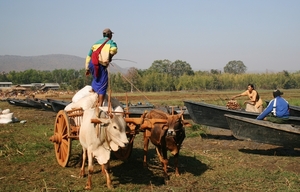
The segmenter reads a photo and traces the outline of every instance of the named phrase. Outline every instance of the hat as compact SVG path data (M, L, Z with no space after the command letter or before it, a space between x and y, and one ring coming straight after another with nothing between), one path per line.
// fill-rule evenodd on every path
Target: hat
M103 30L103 34L111 34L109 33L113 34L113 32L108 28L107 28Z
M283 95L283 91L282 93L281 91L277 89L278 90L274 90L273 93L274 98L278 96Z

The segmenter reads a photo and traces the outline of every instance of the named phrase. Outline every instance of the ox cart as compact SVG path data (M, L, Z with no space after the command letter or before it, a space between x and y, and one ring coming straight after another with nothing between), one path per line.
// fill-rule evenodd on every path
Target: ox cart
M105 112L105 118L101 117L102 112L98 107L94 108L89 108L84 111L82 108L74 108L70 110L60 110L57 114L54 126L54 135L48 139L54 143L55 152L57 161L63 168L67 166L70 158L71 150L72 140L80 140L83 150L83 159L80 173L80 177L85 176L85 161L88 154L88 162L88 181L85 188L91 190L91 180L93 169L92 157L94 156L102 167L102 171L106 176L108 189L112 187L110 177L107 170L107 163L109 159L111 149L119 160L126 160L131 154L135 136L140 132L144 132L144 156L143 165L147 167L147 155L149 140L156 146L156 150L160 160L163 165L163 169L165 178L169 179L167 171L168 162L167 153L168 149L174 156L175 174L179 176L178 165L178 157L181 144L185 137L185 132L183 126L190 124L183 120L183 112L175 115L172 109L172 114L168 114L160 110L154 109L148 112L146 110L140 117L134 118L129 117L128 107L125 108L125 111L113 112L110 103L110 98L109 96L107 113ZM90 146L96 143L100 143L96 149L88 149L87 145ZM117 133L120 137L112 137L113 133ZM104 128L105 122L109 124ZM116 121L112 123L111 118ZM112 113L119 113L118 115ZM105 144L108 148L104 147Z
M58 164L63 167L67 166L70 158L71 152L72 140L79 140L79 133L83 115L84 112L81 107L67 111L61 110L57 113L54 125L54 134L48 139L55 144L54 145L55 153ZM129 115L128 108L124 113L124 118L127 124L126 133L129 143L126 147L120 149L114 153L117 158L121 160L126 160L131 154L133 146L134 138L141 130L142 132L146 131L146 134L152 134L149 132L149 128L153 127L155 123L165 123L168 121L164 119L149 119L145 118L146 112L138 118L130 118ZM95 119L91 119L91 122L96 123L101 123Z

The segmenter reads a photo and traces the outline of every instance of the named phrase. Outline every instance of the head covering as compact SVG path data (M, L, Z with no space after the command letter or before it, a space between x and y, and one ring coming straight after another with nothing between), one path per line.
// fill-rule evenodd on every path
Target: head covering
M103 30L103 34L113 34L113 32L108 28L107 28Z
M283 91L282 93L281 91L277 89L278 90L274 90L273 93L274 98L278 96L283 95Z

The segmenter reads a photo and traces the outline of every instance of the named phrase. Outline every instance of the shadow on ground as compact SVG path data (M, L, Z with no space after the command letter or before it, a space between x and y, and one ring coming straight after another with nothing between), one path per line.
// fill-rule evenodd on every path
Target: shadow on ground
M300 151L299 149L295 149L280 147L274 147L276 148L266 149L239 149L240 152L254 154L264 155L271 156L287 156L296 157L300 157Z
M148 168L143 167L143 149L133 149L132 154L128 159L121 164L112 167L111 169L113 173L114 177L118 177L117 181L121 184L128 184L129 182L133 184L142 184L146 185L151 184L157 186L164 185L166 182L163 175L163 170L161 165L156 154L155 149L149 149L148 154ZM207 165L203 163L197 159L193 157L183 155L179 155L179 172L182 174L189 173L195 176L198 176L202 174L208 169ZM172 181L172 176L175 175L174 164L174 159L172 155L169 159L169 164L168 171Z

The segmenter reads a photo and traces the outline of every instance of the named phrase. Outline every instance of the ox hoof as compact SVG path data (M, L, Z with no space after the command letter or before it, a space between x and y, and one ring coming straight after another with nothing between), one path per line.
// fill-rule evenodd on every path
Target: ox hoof
M148 168L148 164L144 162L143 165L144 168Z
M164 185L168 185L170 181L170 179L165 177L163 179L163 183Z
M81 174L80 172L79 178L84 178L85 176L85 174Z
M169 175L165 175L164 178L165 182L169 180L170 180L170 176Z
M83 189L87 190L91 190L91 187L89 186L87 186Z

